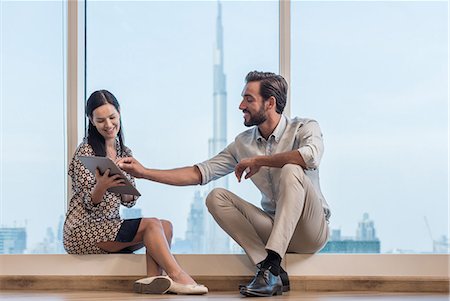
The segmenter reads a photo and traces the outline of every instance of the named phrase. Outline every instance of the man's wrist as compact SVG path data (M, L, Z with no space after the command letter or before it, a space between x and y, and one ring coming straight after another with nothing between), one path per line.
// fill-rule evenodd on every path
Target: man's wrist
M137 172L139 173L135 176L138 178L150 180L152 180L151 176L151 172L150 169L144 167L141 171L142 172Z
M267 163L269 156L258 156L254 158L254 163L255 165L260 167L268 165L267 164Z

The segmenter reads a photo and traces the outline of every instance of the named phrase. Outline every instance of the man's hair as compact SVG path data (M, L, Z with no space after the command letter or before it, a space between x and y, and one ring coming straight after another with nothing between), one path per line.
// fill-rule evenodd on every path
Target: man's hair
M272 95L276 101L276 112L280 114L282 113L286 105L287 97L288 86L286 80L280 75L274 73L268 72L250 71L247 75L245 79L246 83L253 82L260 82L260 94L263 98L264 101L268 100Z

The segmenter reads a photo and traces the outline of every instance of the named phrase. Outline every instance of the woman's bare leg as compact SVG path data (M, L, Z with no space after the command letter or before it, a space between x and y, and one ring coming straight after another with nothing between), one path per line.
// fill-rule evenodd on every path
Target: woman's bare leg
M156 263L148 249L147 247L146 249L146 253L147 275L149 276L162 275L163 269ZM162 225L166 240L170 249L171 246L172 239L173 233L173 228L171 222L166 220L160 220Z
M141 238L154 261L176 282L184 284L195 284L195 282L178 264L170 251L169 245L166 239L161 221L155 218L149 218L145 219L142 219L136 238L140 239Z
M155 218L143 218L140 224L136 235L133 241L129 243L115 242L110 241L97 243L99 247L109 252L116 252L126 247L135 245L143 242L146 248L147 256L147 261L150 257L154 263L149 264L147 263L147 272L159 272L161 267L175 282L183 284L195 284L195 281L180 267L171 253L167 237L169 227L166 220L163 222ZM163 228L163 224L167 225Z

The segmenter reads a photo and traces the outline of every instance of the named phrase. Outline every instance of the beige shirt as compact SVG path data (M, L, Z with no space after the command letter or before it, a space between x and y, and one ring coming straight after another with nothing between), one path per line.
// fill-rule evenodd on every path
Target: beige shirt
M306 164L305 173L310 179L318 195L322 202L327 221L331 215L329 207L320 189L319 176L319 165L323 154L324 148L322 134L319 125L315 120L298 118L290 119L283 114L279 123L267 140L261 136L260 132L256 126L238 135L235 140L216 156L197 165L202 175L202 185L226 175L234 171L236 165L243 159L250 158L255 156L270 155L286 152L294 150L298 150ZM277 196L279 195L277 179L279 179L281 169L273 167L262 167L251 179L260 191L262 195L261 206L269 214L274 215L276 210Z

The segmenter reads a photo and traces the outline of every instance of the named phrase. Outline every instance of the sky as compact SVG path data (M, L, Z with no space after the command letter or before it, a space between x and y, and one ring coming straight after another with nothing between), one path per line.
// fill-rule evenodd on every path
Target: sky
M353 236L364 212L374 221L382 251L430 252L432 245L424 221L426 215L435 240L448 231L448 2L340 2L292 1L291 115L314 118L320 123L324 136L325 152L321 167L321 187L332 209L331 227L342 231L344 236ZM217 5L215 1L158 2L154 1L124 2L88 1L87 24L87 92L108 88L121 102L126 143L133 151L135 157L148 167L169 168L190 165L208 159L208 140L212 135L213 54ZM65 210L65 152L64 101L65 89L64 6L58 2L14 2L1 0L1 120L0 195L1 225L27 225L30 247L43 239L46 227L55 227ZM274 1L225 1L223 5L224 51L224 70L227 77L228 125L228 142L245 129L238 107L245 76L249 70L278 71L278 3ZM169 219L174 223L174 237L183 238L190 204L196 190L206 191L207 187L173 187L138 179L137 186L143 195L137 205L145 215ZM230 189L254 204L259 204L260 194L249 181L240 184L230 176Z
M331 3L297 2L293 4L293 36L301 37L293 40L292 83L293 115L301 115L316 118L321 124L325 142L325 153L321 168L322 188L333 209L332 227L343 229L343 233L353 234L354 221L360 220L363 212L367 212L374 221L382 250L399 249L429 251L431 242L424 217L428 219L434 240L448 233L448 24L448 4L444 2L423 2L335 2Z

